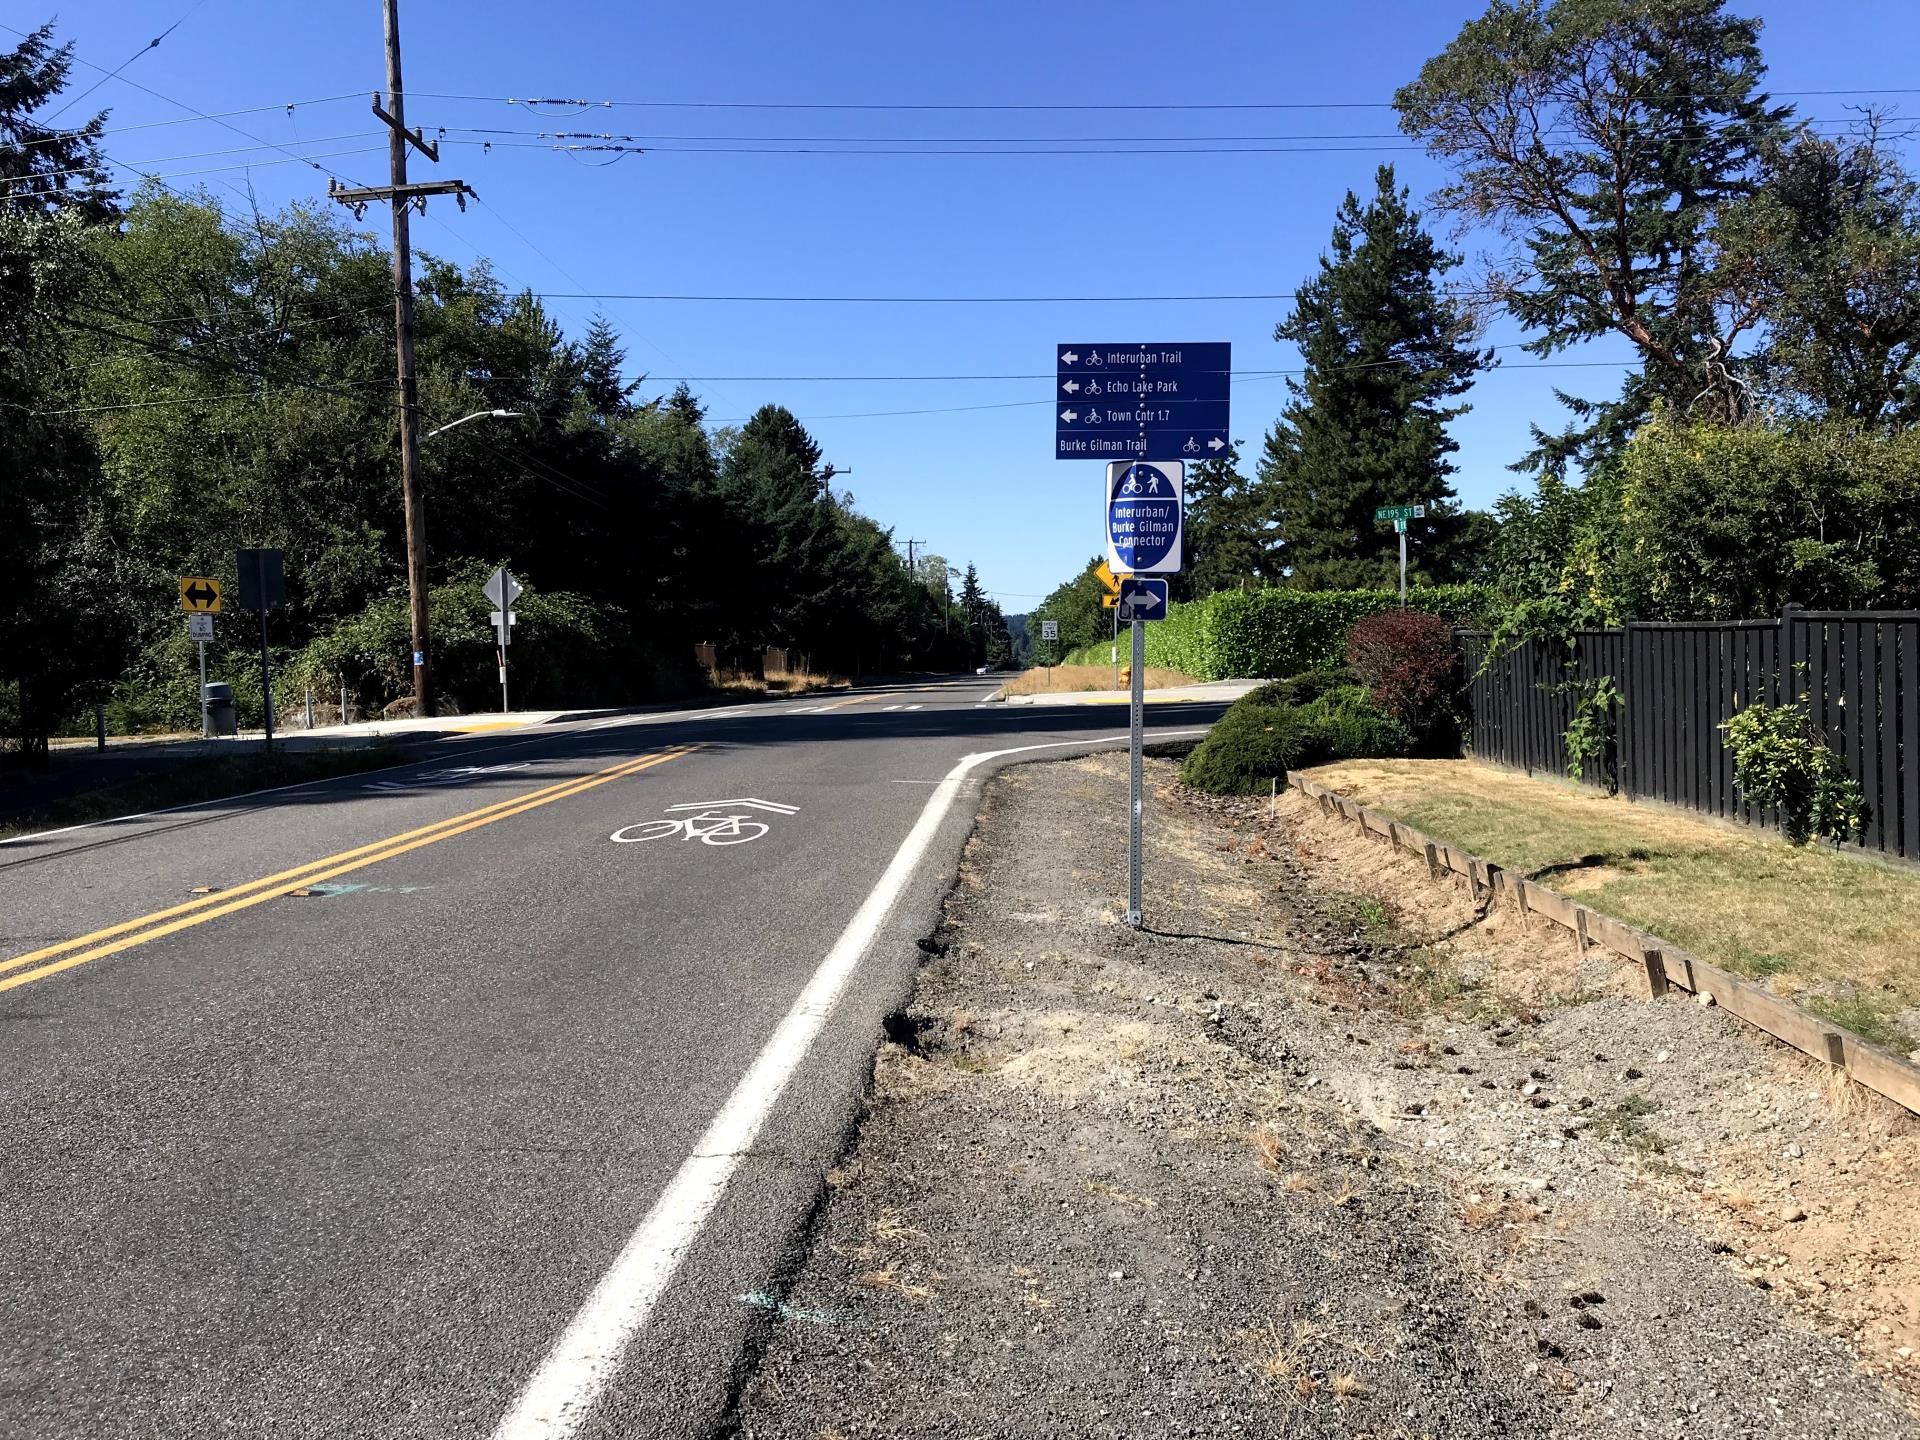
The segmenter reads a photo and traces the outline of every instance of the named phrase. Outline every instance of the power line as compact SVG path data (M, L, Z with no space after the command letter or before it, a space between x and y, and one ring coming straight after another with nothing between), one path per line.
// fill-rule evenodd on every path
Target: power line
M1002 402L993 404L820 415L798 417L803 424L854 419L907 417L1053 405L1057 403L1051 396L1043 399ZM1606 361L1552 361L1502 365L1485 372L1489 375L1532 370L1573 368L1631 368L1641 363L1638 358ZM743 425L748 417L732 417L724 419L708 419L708 425ZM1272 379L1306 372L1299 370L1270 372L1258 378ZM1371 365L1335 369L1379 368Z
M537 141L599 141L646 145L664 143L765 144L1003 145L1090 144L1254 144L1290 142L1408 141L1410 137L1400 131L1215 135L1067 135L1021 136L971 135L956 136L640 134L616 132L530 130L521 128L455 126L431 126L439 136L464 135L522 138ZM1858 124L1854 121L1808 117L1795 123L1801 126ZM1559 135L1577 133L1566 127L1553 127L1541 133Z
M209 114L128 77L107 71L103 67L76 55L74 60L90 69L103 72L108 76L188 113L195 118L217 124L263 148L275 149L299 163L308 164L343 181L352 182L346 177L314 163L314 157L303 156L287 147L260 138L216 115ZM0 21L0 27L18 35L26 36L26 32ZM121 168L133 168L122 164Z
M102 129L96 138L102 138L155 128L165 128L235 117L274 112L292 113L297 108L365 98L367 91L356 91L351 93L248 107L206 114L197 113L168 119L131 123ZM85 136L89 132L83 127L59 131L20 142L23 147L52 144L68 139Z
M973 304L1190 303L1294 300L1293 292L1193 295L1132 295L974 296L697 294L614 292L561 292L541 291L533 293L544 299L582 299L657 302L718 303L869 304L950 305Z
M160 157L141 162L109 162L139 173L151 173L154 167L206 158L217 158L266 150L279 150L283 148L268 142L245 146ZM20 177L16 184L37 180L91 172L95 167L90 164L60 170L35 172L29 176ZM307 144L330 144L353 140L376 138L376 132L363 131L349 134L314 138ZM359 151L346 151L341 154L363 153ZM244 165L224 168L249 168ZM261 163L288 163L283 161Z
M217 402L238 399L266 400L270 394L258 388L212 395L168 398L46 410L28 411L37 418L43 418ZM345 390L300 380L274 379L266 383L295 388L317 390L327 393L346 394ZM339 382L343 385L364 387L378 385L392 387L393 381L380 380L357 382L353 381Z
M1111 102L1087 104L1049 103L1034 104L728 101L688 101L557 98L536 98L444 92L414 92L416 98L495 103L526 107L558 107L567 109L622 108L677 110L733 110L940 113L1039 113L1232 112L1393 109L1392 101L1245 102ZM1919 95L1920 88L1904 88L1849 88L1771 91L1770 98ZM1663 98L1645 95L1644 100Z
M129 67L147 53L157 47L194 13L204 5L205 0L196 0L187 12L144 45L113 71L107 73L85 90L71 97L49 116L49 120L55 118L104 85L107 81L118 77Z

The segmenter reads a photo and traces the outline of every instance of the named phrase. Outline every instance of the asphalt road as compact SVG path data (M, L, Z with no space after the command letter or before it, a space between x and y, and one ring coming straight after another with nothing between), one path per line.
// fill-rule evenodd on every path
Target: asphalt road
M855 1110L882 1021L904 998L987 773L1046 748L960 766L965 757L1041 745L1058 754L1124 730L1125 711L981 705L991 684L973 676L709 713L640 715L475 737L420 765L0 845L0 1038L0 1437L703 1435L723 1408L759 1293L780 1273ZM1209 724L1220 706L1167 704L1147 711L1158 733Z

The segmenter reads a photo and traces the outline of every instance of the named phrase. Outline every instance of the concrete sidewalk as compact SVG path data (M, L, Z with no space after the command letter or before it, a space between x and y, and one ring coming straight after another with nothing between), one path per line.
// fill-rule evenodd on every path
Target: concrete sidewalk
M1217 700L1231 703L1266 681L1258 679L1236 679L1147 690L1144 701L1150 704ZM1002 696L1003 702L1012 705L1123 705L1129 703L1130 695L1124 691L1103 690Z

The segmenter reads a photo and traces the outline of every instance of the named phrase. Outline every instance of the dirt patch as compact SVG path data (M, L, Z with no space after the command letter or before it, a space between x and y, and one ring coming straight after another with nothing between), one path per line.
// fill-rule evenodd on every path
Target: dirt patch
M1646 1162L1641 1184L1684 1212L1749 1277L1867 1357L1865 1365L1915 1397L1920 1390L1920 1249L1912 1243L1913 1215L1920 1212L1920 1121L1732 1018L1677 995L1651 1005L1627 965L1593 950L1582 964L1564 931L1538 920L1530 930L1508 909L1481 919L1460 878L1430 882L1423 864L1326 816L1297 792L1282 803L1280 818L1315 889L1362 888L1393 905L1463 926L1440 950L1442 967L1463 954L1485 964L1487 980L1497 993L1536 995L1540 1024L1578 1022L1584 1039L1625 1052L1650 1024L1672 1041L1655 1056L1662 1069L1653 1079L1619 1070L1608 1116L1612 1133ZM1602 994L1630 997L1624 1005L1589 1005ZM1567 977L1541 991L1542 976ZM1557 874L1554 888L1575 889Z
M1150 769L1148 930L1120 924L1125 767L1106 757L1013 771L991 787L929 964L879 1059L869 1107L765 1326L763 1352L745 1377L729 1433L746 1436L1643 1435L1913 1436L1917 1418L1841 1343L1783 1305L1782 1266L1751 1276L1784 1220L1737 1245L1697 1226L1695 1130L1741 1128L1731 1096L1805 1129L1807 1156L1829 1101L1806 1072L1724 1032L1718 1043L1748 1066L1729 1083L1704 1050L1681 1048L1703 1018L1681 1001L1650 1005L1613 994L1571 956L1447 893L1419 894L1259 802L1203 802L1180 792L1166 763Z

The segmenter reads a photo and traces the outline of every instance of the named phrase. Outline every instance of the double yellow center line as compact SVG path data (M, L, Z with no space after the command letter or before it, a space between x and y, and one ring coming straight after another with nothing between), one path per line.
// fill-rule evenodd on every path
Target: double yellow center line
M290 869L0 962L0 993L328 880L667 763L700 748L695 743L633 758L584 777L577 777L368 844L326 856Z

